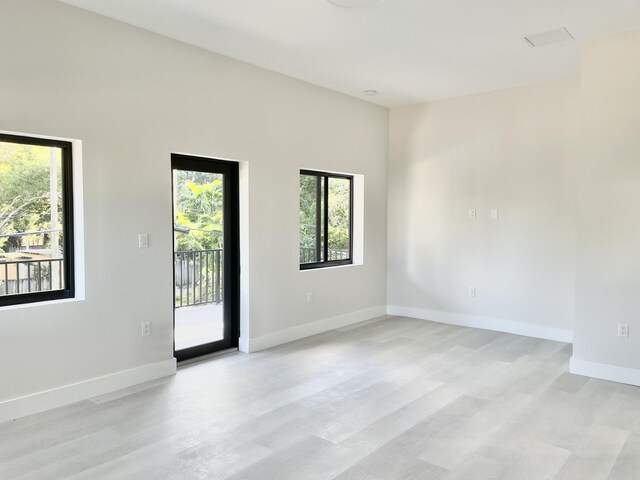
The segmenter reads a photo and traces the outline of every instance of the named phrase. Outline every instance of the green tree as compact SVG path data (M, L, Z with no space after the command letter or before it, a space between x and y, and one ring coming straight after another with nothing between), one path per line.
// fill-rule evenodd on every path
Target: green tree
M329 225L329 248L332 250L349 250L350 198L350 183L348 179L334 178L329 178L329 207L328 205L329 216L328 227Z
M300 175L300 246L304 248L316 248L316 243L317 197L317 188L319 177L308 175Z
M316 249L319 239L321 250L327 240L331 260L345 258L350 245L350 180L341 178L329 177L328 186L323 177L312 175L300 175L300 248L305 249ZM328 188L328 232L323 232L324 218L324 188ZM304 254L302 261L319 261L318 252L307 250ZM317 228L318 211L318 187L320 189L320 232Z
M176 172L175 225L176 247L178 251L216 249L222 248L223 240L223 184L221 175L212 173L184 171L180 170Z
M50 148L39 146L0 142L0 234L4 235L9 234L60 228L60 225L51 226L50 178ZM34 242L38 241L50 244L50 235L45 235L44 239L32 237L0 237L0 250L4 251L8 247L21 247L27 241ZM58 187L56 193L58 197L59 218L62 219L61 184L61 176L58 174ZM60 156L58 151L57 168L60 169Z

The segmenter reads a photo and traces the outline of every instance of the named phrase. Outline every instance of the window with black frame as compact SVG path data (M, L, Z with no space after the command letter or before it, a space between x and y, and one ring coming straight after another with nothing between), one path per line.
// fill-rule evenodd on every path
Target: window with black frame
M73 258L72 151L72 142L5 134L0 134L0 306L74 297Z
M353 176L340 174L306 170L300 171L300 269L308 269L350 264L352 263L353 184Z

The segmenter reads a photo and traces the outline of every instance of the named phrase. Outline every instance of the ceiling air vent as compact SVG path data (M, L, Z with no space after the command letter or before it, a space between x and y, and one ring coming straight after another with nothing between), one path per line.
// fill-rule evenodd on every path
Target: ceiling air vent
M563 28L547 32L534 35L523 37L524 39L530 46L535 47L556 43L573 40L575 39L567 29L563 27Z

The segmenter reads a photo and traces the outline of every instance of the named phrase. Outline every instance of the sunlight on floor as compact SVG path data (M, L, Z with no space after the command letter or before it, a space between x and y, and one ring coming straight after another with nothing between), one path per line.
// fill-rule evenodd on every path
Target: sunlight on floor
M223 307L223 303L181 308L175 310L175 346L176 350L181 350L187 348L220 340L224 338Z

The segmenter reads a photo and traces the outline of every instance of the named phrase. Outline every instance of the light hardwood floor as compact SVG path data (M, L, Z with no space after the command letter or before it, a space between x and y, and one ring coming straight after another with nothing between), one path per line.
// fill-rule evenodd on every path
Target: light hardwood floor
M481 330L470 329L393 316L345 328L255 354L235 354L180 368L177 376L0 425L0 479L118 479L218 479L295 480L318 479L357 480L409 479L440 480L635 480L640 479L640 389L568 374L571 345Z

